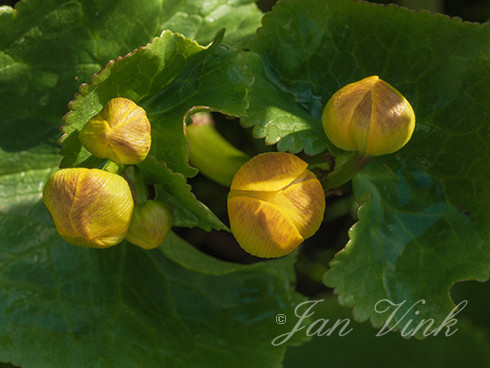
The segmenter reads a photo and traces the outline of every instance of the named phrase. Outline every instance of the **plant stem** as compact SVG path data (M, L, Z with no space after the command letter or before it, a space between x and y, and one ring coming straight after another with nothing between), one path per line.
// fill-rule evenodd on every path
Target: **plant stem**
M148 199L148 189L143 177L141 173L138 168L134 165L135 177L135 186L136 198L135 203L141 204L142 203L146 202Z
M133 195L134 203L141 204L147 201L148 197L148 189L143 177L141 173L138 168L139 167L134 166L130 166L125 172L125 177L129 184Z
M103 164L102 170L112 173L118 173L120 169L120 166L114 162L110 160L107 160L104 165Z
M329 173L323 185L325 190L330 190L336 188L349 181L356 175L366 167L372 158L372 156L356 152L347 154L351 156L340 166Z

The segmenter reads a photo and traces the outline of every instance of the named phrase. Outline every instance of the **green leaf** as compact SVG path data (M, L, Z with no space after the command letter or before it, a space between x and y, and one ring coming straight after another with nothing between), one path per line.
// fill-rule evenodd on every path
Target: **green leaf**
M395 308L391 308L384 313L376 313L375 306L379 300L388 299L396 303L404 303L395 315L396 321L413 320L414 324L428 318L436 319L435 325L440 325L454 305L447 291L455 281L470 279L485 280L488 276L488 266L490 262L490 255L486 233L444 197L441 183L420 171L399 170L392 172L393 164L389 167L382 165L370 167L369 173L359 175L354 182L354 188L361 206L358 213L359 221L351 230L349 234L351 240L331 263L331 270L326 273L324 280L328 286L335 286L341 305L354 306L353 312L356 319L363 321L370 318L374 326L380 327ZM417 337L423 337L421 330ZM403 327L402 321L398 327Z
M163 244L160 248L167 257L173 261L191 270L214 275L223 275L237 271L243 268L243 265L221 261L211 256L204 254L191 245L185 242L172 231L165 240ZM297 253L276 259L267 260L267 271L278 276L286 281L295 279L294 269L290 265L295 264ZM246 267L251 270L255 268L261 269L265 266L263 262L257 262Z
M0 182L3 195L0 210L0 332L0 361L8 361L23 367L51 367L56 366L83 367L130 367L193 366L198 362L201 367L248 367L252 366L279 367L286 346L275 347L269 342L283 330L275 322L276 313L292 314L295 304L303 300L294 290L293 256L273 262L263 262L248 266L226 263L202 254L173 234L165 243L162 250L145 251L127 243L104 250L79 248L66 243L59 237L40 198L41 193L30 185L19 186L22 181L44 184L51 170L30 170L22 174L0 175ZM301 342L305 337L298 336L293 343ZM173 262L163 254L172 254Z
M191 186L187 184L185 177L180 173L174 172L168 168L164 162L158 162L152 155L139 165L146 182L150 184L156 184L158 199L168 204L172 207L174 215L173 226L189 227L190 228L199 226L207 231L212 229L225 230L229 231L228 227L222 223L206 205L199 201L191 191Z
M59 162L59 157L56 153L46 154L23 152L15 155L4 155L0 150L0 214L9 214L13 216L19 213L23 215L25 208L25 202L34 202L39 201L42 197L42 190L46 181L54 170L55 165ZM20 222L18 227L6 228L1 233L7 236L11 233L19 234L24 230ZM11 243L12 248L15 248L16 243ZM0 261L0 268L2 263Z
M201 44L206 44L211 42L215 34L218 29L226 28L226 33L224 41L236 48L240 48L245 47L259 26L262 15L257 6L254 0L238 0L234 1L212 0L205 1L201 0L188 0L183 2L169 1L164 3L164 12L172 16L162 17L161 29L170 29L170 30L181 33L190 38L194 39Z
M253 134L255 138L264 138L267 145L277 144L277 150L297 153L304 149L305 153L313 155L322 151L326 148L326 141L321 122L310 115L308 110L296 103L294 96L279 86L272 83L268 78L264 68L263 62L257 54L248 52L243 54L243 59L249 69L255 77L254 83L249 97L251 105L248 111L248 115L242 118L241 122L244 127L253 127Z
M489 219L488 206L490 199L488 147L489 133L486 123L490 117L490 76L489 72L490 26L465 23L457 19L394 7L342 0L283 1L263 17L263 24L250 48L262 58L265 74L259 71L260 91L251 91L263 97L266 83L270 84L270 91L281 90L290 96L282 98L284 107L294 99L297 103L286 110L304 109L315 119L315 123L294 112L308 129L296 134L293 123L287 131L288 118L272 120L266 125L266 139L286 139L293 135L298 139L317 130L323 106L334 92L345 85L371 75L378 75L403 93L413 106L417 117L417 126L411 141L395 155L377 157L354 182L355 196L362 206L359 212L359 222L350 232L351 242L336 257L324 278L326 285L336 288L341 304L354 306L354 316L360 320L371 319L377 327L384 322L389 313L377 314L373 308L377 301L387 298L396 303L405 303L397 315L397 320L420 298L426 301L417 315L414 308L406 316L416 321L433 317L438 323L454 306L446 291L455 281L466 279L487 280L490 266ZM257 96L251 101L250 112L264 114L267 107ZM297 151L299 146L288 144L279 148ZM319 144L308 152L319 153L325 146Z

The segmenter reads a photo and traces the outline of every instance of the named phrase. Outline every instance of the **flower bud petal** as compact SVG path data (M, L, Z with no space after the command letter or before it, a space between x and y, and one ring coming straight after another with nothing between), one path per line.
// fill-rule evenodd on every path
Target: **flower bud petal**
M154 249L161 245L161 244L171 229L173 217L171 210L167 205L161 202L152 200L148 200L141 204L136 204L132 220L126 238L130 242L144 249Z
M323 214L325 207L325 194L321 184L314 174L310 170L305 170L303 174L283 189L277 192L276 195L270 198L270 203L274 204L282 213L286 214L293 223L299 232L305 239L314 235L320 226L323 219Z
M95 116L84 126L80 132L79 138L84 147L97 157L110 159L118 164L134 165L139 163L145 159L150 149L151 143L151 126L144 109L137 105L131 100L124 98L114 98L109 101L99 113Z
M235 175L230 190L259 191L275 191L285 187L293 180L301 175L306 169L308 164L296 156L291 154L276 152L273 153L258 155L256 159L252 159L246 162Z
M230 226L234 235L241 247L249 253L261 257L279 257L290 253L300 244L304 241L304 239L288 216L286 216L275 206L264 201L244 196L231 196L228 201L228 211L230 218Z
M233 180L228 198L228 211L231 229L240 246L249 253L261 257L279 257L290 253L307 238L312 236L318 229L321 224L325 207L325 196L321 184L312 172L306 169L308 164L292 154L276 152L263 154L256 156L241 167Z
M356 151L373 156L392 153L403 147L410 139L415 127L415 114L409 102L395 89L377 76L371 76L360 81L347 85L335 93L328 102L323 112L322 119L325 132L330 141L340 148L349 151Z
M59 170L52 175L46 184L43 194L44 202L50 213L60 236L69 243L80 246L99 248L105 248L118 244L124 239L130 223L134 205L129 185L123 178L115 174L96 169L73 168Z

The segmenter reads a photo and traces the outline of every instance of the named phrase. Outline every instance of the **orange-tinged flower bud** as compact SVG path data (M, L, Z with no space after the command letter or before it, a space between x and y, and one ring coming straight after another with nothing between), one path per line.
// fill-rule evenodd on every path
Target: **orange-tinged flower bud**
M307 170L308 164L296 156L288 153L275 152L261 154L253 158L242 166L234 177L228 198L228 212L231 229L236 239L242 248L251 254L264 258L279 257L290 253L307 238L312 236L321 225L325 208L325 194L319 181L311 171Z
M415 127L415 115L411 106L402 94L377 76L372 76L353 83L349 84L338 91L332 96L325 107L322 117L323 125L326 135L333 144L344 150L354 151L373 156L393 153L403 147L410 139Z
M121 176L97 169L75 168L58 170L50 178L45 186L43 194L44 202L50 213L58 232L63 239L74 245L97 248L106 248L120 243L124 238L129 227L133 211L134 203L128 183Z
M158 201L152 200L148 200L141 204L136 204L132 220L126 238L130 242L144 249L154 249L161 245L161 244L171 229L173 217L172 212L168 205Z
M134 165L139 163L145 159L150 149L151 143L151 126L144 109L137 105L132 101L128 99L119 97L110 100L99 113L90 120L80 131L79 138L84 147L96 157L109 159L118 164Z

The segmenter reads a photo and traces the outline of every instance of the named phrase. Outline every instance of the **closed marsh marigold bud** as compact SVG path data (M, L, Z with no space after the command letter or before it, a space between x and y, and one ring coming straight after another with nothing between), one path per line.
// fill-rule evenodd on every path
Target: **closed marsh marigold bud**
M372 156L387 154L397 151L409 141L414 130L415 124L415 114L409 102L395 89L377 76L372 76L353 83L349 84L338 91L330 98L323 112L322 119L324 129L327 136L332 143L343 150L355 151Z
M106 158L118 164L133 165L137 164L145 159L150 149L151 143L151 126L144 109L137 105L132 101L128 99L119 97L110 100L99 113L95 116L84 126L80 132L79 138L84 147L95 156L101 158Z
M72 168L59 170L52 175L46 184L43 193L44 202L50 213L58 232L63 239L74 245L97 248L106 248L120 243L124 238L129 227L134 205L133 198L128 184L121 176L97 169Z
M154 249L161 245L161 244L171 229L173 217L171 209L165 204L161 202L153 200L148 200L141 204L136 204L135 207L133 217L126 238L130 242L144 249Z
M311 171L307 170L308 164L294 155L287 153L276 152L261 154L253 158L242 166L234 177L228 198L228 212L231 230L241 247L250 254L266 258L283 256L290 253L307 238L312 236L321 225L325 208L325 194L319 181Z

